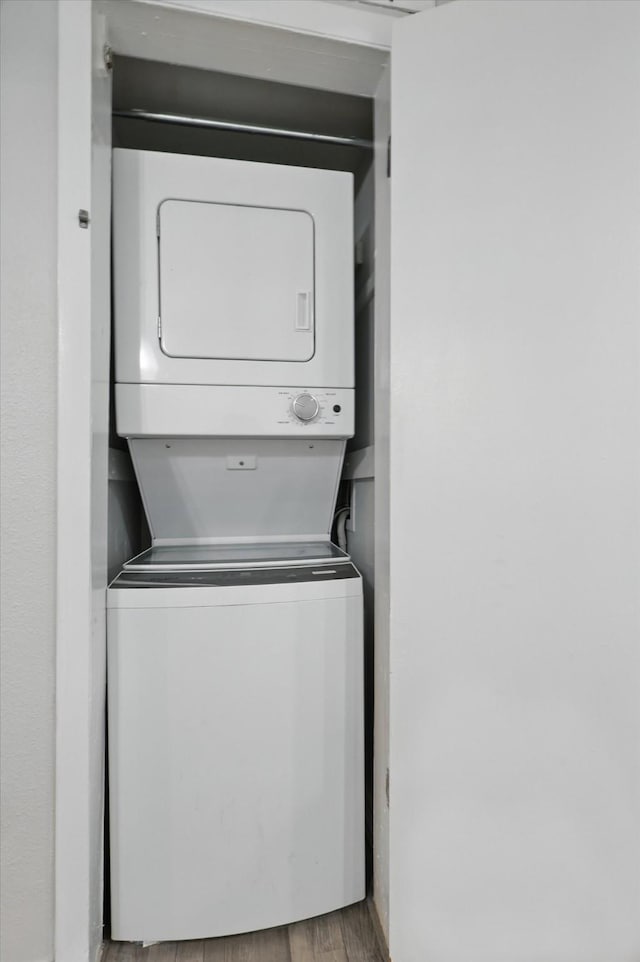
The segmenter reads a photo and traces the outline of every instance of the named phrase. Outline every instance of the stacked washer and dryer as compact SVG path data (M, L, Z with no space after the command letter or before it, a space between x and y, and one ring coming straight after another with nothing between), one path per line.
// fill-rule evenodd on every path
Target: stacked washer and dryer
M126 564L108 590L108 681L112 938L144 942L211 937L265 928L328 912L364 898L362 584L347 554L332 543L330 535L346 441L354 432L352 176L348 173L129 150L114 151L114 281L117 432L127 438L152 538L152 547Z

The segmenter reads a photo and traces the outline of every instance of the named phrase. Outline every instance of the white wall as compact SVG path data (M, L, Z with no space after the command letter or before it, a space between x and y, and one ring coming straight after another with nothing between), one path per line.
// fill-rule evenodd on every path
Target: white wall
M1 586L2 593L1 784L2 871L0 880L1 956L4 962L33 962L53 959L53 809L54 801L56 390L57 350L56 276L57 4L28 0L3 0L1 7L1 146L2 488Z
M640 320L640 4L610 0L461 2L398 23L392 60L391 619L391 954L396 962L635 962L640 958Z

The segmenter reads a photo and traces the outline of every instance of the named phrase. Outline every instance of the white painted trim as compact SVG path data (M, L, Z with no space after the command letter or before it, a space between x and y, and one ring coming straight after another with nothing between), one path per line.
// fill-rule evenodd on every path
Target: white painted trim
M58 358L56 719L55 906L55 962L95 962L102 944L106 612L104 603L107 578L107 478L109 314L110 135L110 76L103 63L104 21L95 16L92 0L60 0L58 7ZM89 211L88 229L79 224L79 210Z
M387 944L389 940L390 897L389 874L389 827L388 774L392 763L389 756L390 678L390 460L390 339L391 327L390 304L390 245L391 183L387 175L387 147L391 121L390 106L390 73L387 67L376 93L374 111L375 148L374 163L375 207L375 280L374 320L375 340L374 358L375 372L374 409L375 438L374 455L375 490L374 529L375 580L374 587L374 621L375 643L374 674L374 727L373 842L374 854L373 877L373 900Z
M107 18L110 42L116 54L229 73L369 97L373 96L388 58L388 49L309 33L242 19L221 16L207 0L189 0L180 6L179 0L94 0L95 8ZM266 11L274 7L274 0L264 0L261 10ZM299 0L295 8L305 7L307 0ZM196 11L192 3L201 4Z
M91 664L92 607L91 586L91 414L90 232L78 227L78 209L90 209L91 93L91 6L89 0L59 0L58 145L58 328L57 575L57 628L55 866L55 962L87 962L90 958L90 838L89 823L90 737L88 711Z
M353 3L345 6L320 0L140 0L140 2L213 15L227 19L239 20L352 43L387 49L391 47L391 29L395 19L386 9L377 10Z

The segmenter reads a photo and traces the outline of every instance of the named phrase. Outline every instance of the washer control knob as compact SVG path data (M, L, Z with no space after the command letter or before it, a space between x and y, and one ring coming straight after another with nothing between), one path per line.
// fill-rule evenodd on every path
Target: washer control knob
M293 404L293 410L296 416L302 421L308 422L314 419L319 412L319 404L317 398L311 394L307 393L303 393L295 397Z

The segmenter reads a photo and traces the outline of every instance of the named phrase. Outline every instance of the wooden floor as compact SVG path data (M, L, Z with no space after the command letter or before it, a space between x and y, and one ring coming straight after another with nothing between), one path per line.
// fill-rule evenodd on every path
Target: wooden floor
M278 928L223 938L173 943L159 943L146 948L131 943L107 942L101 962L387 962L381 949L366 901L328 915Z

